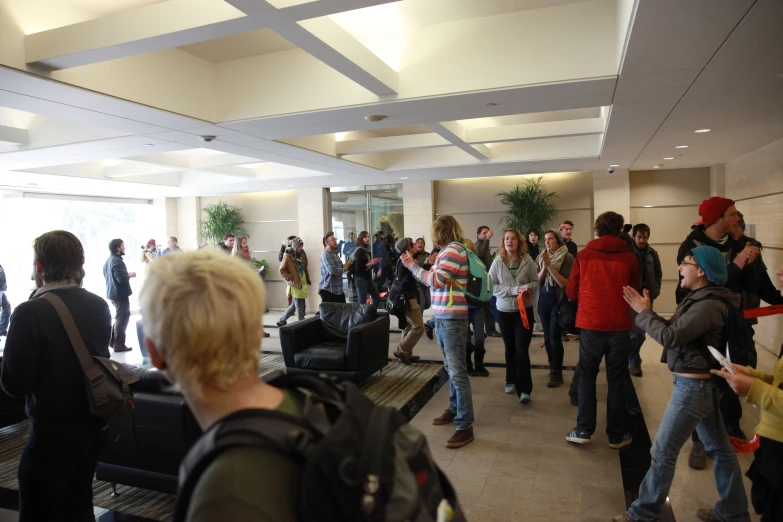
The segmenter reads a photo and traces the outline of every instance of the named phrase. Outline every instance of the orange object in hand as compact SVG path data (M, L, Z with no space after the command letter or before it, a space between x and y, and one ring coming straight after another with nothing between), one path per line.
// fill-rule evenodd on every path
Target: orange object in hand
M517 301L521 316L524 327L529 330L531 329L530 323L527 314L525 304L526 301L530 301L532 299L532 295L529 290L525 290L520 294L518 294Z

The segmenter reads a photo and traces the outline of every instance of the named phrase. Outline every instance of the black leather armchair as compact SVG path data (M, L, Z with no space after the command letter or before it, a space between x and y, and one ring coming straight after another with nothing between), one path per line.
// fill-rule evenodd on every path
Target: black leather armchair
M287 373L309 373L326 374L359 383L388 364L389 330L390 322L388 314L377 314L371 305L361 305L357 303L322 303L320 307L320 316L297 322L280 328L281 345Z
M175 494L177 489L177 478L180 463L190 448L202 433L182 395L170 390L167 379L158 372L133 368L134 372L142 378L133 386L135 407L129 418L119 420L110 426L106 444L99 455L96 478L114 484L121 484Z

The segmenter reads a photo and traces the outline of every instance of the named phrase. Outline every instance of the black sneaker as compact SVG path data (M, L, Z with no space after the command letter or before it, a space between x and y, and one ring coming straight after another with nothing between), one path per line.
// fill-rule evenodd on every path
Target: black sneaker
M620 439L614 440L609 440L609 447L613 449L619 449L631 444L633 440L631 434L625 433Z
M286 322L284 321L277 321L276 324L278 328L280 328L286 325Z
M132 351L133 348L127 346L123 346L125 347L115 348L113 351L116 353L120 353Z
M425 325L425 333L426 337L430 340L433 340L434 336L433 335L433 329Z
M486 337L502 337L502 334L496 330L493 330L486 335Z
M587 433L578 431L575 427L566 437L566 441L574 443L583 444L589 443L591 440L591 435Z

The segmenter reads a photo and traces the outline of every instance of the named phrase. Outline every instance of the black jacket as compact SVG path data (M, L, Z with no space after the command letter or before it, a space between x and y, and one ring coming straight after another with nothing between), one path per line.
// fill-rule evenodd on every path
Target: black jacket
M578 246L573 240L565 243L569 253L570 253L575 259L578 251Z
M710 295L719 296L736 306L740 305L740 296L723 287L711 285L694 291L687 290L686 297L679 305L673 317L669 320L664 319L650 310L644 310L636 317L635 324L664 347L661 362L665 362L673 373L709 374L711 368L715 368L715 364L706 346L712 346L722 353L725 351L726 343L724 328L726 304L716 299L704 299Z
M128 298L132 293L128 271L124 262L119 254L112 254L107 260L104 265L103 270L104 277L106 281L106 297L110 300L119 300Z
M402 291L408 299L419 299L418 293L417 282L409 269L405 267L401 260L398 260L396 266L395 275L394 277L395 281L402 281Z
M33 422L44 427L54 426L64 430L69 425L75 425L97 421L89 412L83 372L58 314L50 303L39 296L17 306L14 312L5 346L0 383L7 394L16 397L27 397L27 413ZM101 298L81 288L51 290L62 299L70 311L87 348L92 356L110 357L108 348L111 334L111 318L107 303Z
M734 258L746 247L744 243L740 244L729 237L725 244L721 244L706 236L703 225L697 225L681 245L678 251L677 260L678 265L682 262L689 250L701 245L713 246L723 253L727 263L728 278L725 287L731 291L739 294L756 293L759 285L759 271L756 263L747 264L743 270L733 263ZM676 303L681 303L689 292L678 284L676 290ZM683 280L680 275L679 281Z

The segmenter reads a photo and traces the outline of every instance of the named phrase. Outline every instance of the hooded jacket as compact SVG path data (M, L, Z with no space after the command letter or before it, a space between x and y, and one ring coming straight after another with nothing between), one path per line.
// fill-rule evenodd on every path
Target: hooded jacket
M304 265L302 259L296 259L290 253L286 252L283 257L283 261L279 269L280 276L286 281L287 286L287 290L293 298L308 298L308 283L303 276Z
M721 352L725 352L726 340L724 336L724 326L726 305L721 301L714 299L705 299L711 295L718 296L738 307L740 303L740 295L732 292L724 287L710 285L687 293L686 297L679 305L673 317L669 321L662 318L650 310L644 310L636 317L636 325L658 342L664 347L661 362L666 362L672 373L699 374L708 375L715 366L706 346L712 346Z
M682 262L688 251L698 246L706 245L716 248L723 254L727 264L728 278L724 286L733 292L741 294L756 293L759 287L759 271L757 263L748 263L743 270L733 263L734 259L745 247L745 243L735 242L730 236L723 245L706 235L703 224L692 227L692 231L681 245L678 251L677 260L678 265ZM687 295L689 290L681 288L678 283L676 290L676 300L679 305ZM678 278L681 282L682 277Z
M615 332L631 331L633 325L631 309L623 298L623 286L631 286L639 291L641 283L639 261L627 240L615 235L604 235L588 243L576 256L566 289L566 294L570 300L578 300L578 310L576 320L577 327L592 331Z
M660 294L662 279L662 269L660 259L656 250L648 244L643 252L634 244L632 248L634 252L638 255L641 265L641 274L643 282L643 287L649 291L651 300L657 299Z
M499 255L495 257L489 271L489 275L493 283L493 293L496 298L496 306L499 311L508 312L520 311L517 301L519 285L527 285L532 295L531 300L525 304L527 308L532 307L535 302L539 286L537 265L529 255L525 254L520 260L520 264L515 278L511 273Z

